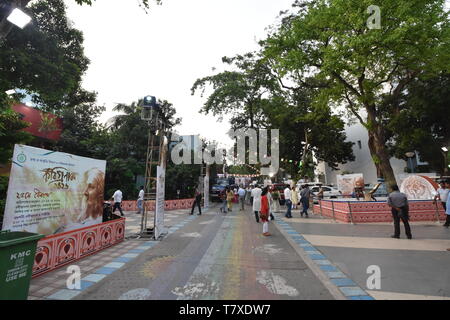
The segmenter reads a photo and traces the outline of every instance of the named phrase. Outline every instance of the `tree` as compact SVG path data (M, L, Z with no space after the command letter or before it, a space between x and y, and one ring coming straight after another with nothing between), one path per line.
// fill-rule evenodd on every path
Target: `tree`
M148 124L141 119L141 113L143 100L129 104L119 104L112 110L123 113L110 119L107 124L106 132L102 132L101 136L88 142L87 145L94 146L103 150L104 143L109 144L103 159L107 160L106 190L113 190L119 188L123 191L126 200L135 197L136 186L135 185L137 176L144 175L145 171L148 139ZM157 100L161 108L161 117L165 122L167 131L169 131L175 126L181 123L181 118L176 118L176 110L171 103L165 100ZM166 178L166 184L170 186L172 177L168 175Z
M435 74L449 66L449 28L448 15L444 9L445 0L402 0L396 1L384 0L376 1L382 12L381 29L368 29L367 24L367 9L373 1L323 0L315 1L297 1L294 7L295 13L285 16L280 27L273 31L263 43L265 56L273 61L275 68L282 77L293 79L298 83L303 83L306 78L314 77L324 88L315 100L316 103L327 103L336 108L343 106L366 127L369 135L369 146L373 161L389 186L396 182L390 162L390 154L387 144L388 134L383 124L381 109L387 95L394 102L410 83L420 76Z
M231 124L233 128L252 128L261 127L264 122L261 106L264 100L264 95L275 89L276 83L270 75L270 71L267 65L260 60L252 52L244 55L237 55L235 58L223 57L222 62L235 67L238 71L227 71L211 76L206 77L196 80L191 90L192 96L200 89L202 97L209 83L213 88L213 93L210 94L200 112L206 114L211 113L221 119L223 114L232 114Z
M14 29L6 40L0 46L0 70L1 76L0 85L1 93L14 88L21 89L32 95L34 101L42 109L53 112L61 109L66 99L79 90L81 83L82 76L87 69L89 61L83 54L83 37L81 32L71 27L66 17L65 6L62 0L42 0L30 6L34 28L26 28L22 30Z
M55 147L56 150L87 157L93 157L106 156L108 147L101 144L97 145L90 140L97 136L101 136L104 129L101 124L99 124L97 120L106 107L96 105L96 94L91 92L80 90L77 94L73 96L73 101L68 105L63 108L60 114L63 120L63 131L60 138ZM101 149L105 146L105 150Z
M21 120L18 114L10 108L4 108L0 110L0 163L8 163L12 156L14 145L18 143L24 143L28 142L32 140L32 136L28 133L21 130L29 126L29 124Z
M288 159L295 159L294 166L287 166L289 173L293 175L298 174L298 163L301 159L304 163L313 152L317 159L328 162L331 167L335 168L338 163L353 160L352 143L345 142L344 123L338 116L331 114L330 108L326 105L311 105L312 98L318 93L318 89L306 88L293 89L286 86L274 71L269 60L257 53L249 53L231 58L223 58L224 62L232 66L236 71L227 71L197 80L192 89L192 94L201 89L203 94L207 88L208 83L212 85L213 91L208 97L201 111L215 115L232 114L231 123L233 129L255 128L260 129L280 129L280 157Z
M29 9L33 19L33 28L26 28L22 30L14 29L6 40L0 44L0 115L0 125L14 131L9 133L14 139L2 146L0 158L8 158L12 152L12 146L16 143L26 143L24 133L15 132L24 128L28 125L20 121L18 113L13 120L12 116L14 113L10 108L13 103L21 98L22 94L16 94L11 97L6 96L6 91L15 88L21 89L32 95L34 102L39 105L40 109L61 115L63 109L73 107L82 101L86 96L81 88L81 78L90 61L83 54L83 38L81 32L71 27L67 20L63 0L43 0L31 5Z
M448 111L450 104L450 73L445 73L433 78L425 79L417 79L410 83L407 87L406 93L401 96L396 104L400 105L401 111L392 116L386 125L391 134L391 142L390 147L395 155L399 158L403 158L406 152L410 152L416 150L419 152L421 159L429 163L431 168L440 173L445 175L446 160L441 148L450 146L450 115ZM387 107L386 111L393 108Z

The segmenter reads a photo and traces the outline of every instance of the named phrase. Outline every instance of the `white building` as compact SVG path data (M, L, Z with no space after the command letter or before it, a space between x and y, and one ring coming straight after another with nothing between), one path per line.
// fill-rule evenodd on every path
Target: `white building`
M316 170L316 173L322 183L335 185L336 187L337 181L336 176L346 173L362 173L364 176L364 180L366 184L371 183L373 184L377 182L377 171L372 159L368 145L368 138L369 140L367 129L362 126L358 121L357 123L347 126L345 130L347 135L347 141L350 141L354 143L353 148L353 152L355 157L355 161L339 165L339 170L332 170L325 162L320 162ZM404 168L408 166L406 161L395 158L391 158L390 162L396 176L406 173Z

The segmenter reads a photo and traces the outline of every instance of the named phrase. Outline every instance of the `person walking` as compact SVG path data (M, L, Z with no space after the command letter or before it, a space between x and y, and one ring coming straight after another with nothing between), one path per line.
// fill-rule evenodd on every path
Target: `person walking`
M245 202L246 190L241 186L239 187L238 194L239 196L240 210L243 211L245 210Z
M273 213L272 207L273 209L273 205L274 199L273 201L272 196L270 190L271 189L268 185L267 188L267 197L269 205L269 210L270 220L275 220Z
M248 205L252 205L251 200L251 190L249 186L246 189L246 193L245 200Z
M262 190L261 197L261 201L260 216L261 220L263 223L263 235L266 236L270 236L270 233L268 232L269 212L269 201L267 197L268 191L268 187L266 187Z
M235 197L235 193L234 193L233 189L230 188L227 192L227 201L228 211L232 212L233 201Z
M310 197L314 195L310 189L309 190L309 185L305 185L301 192L300 193L302 208L301 216L302 218L304 213L306 218L309 218L308 211L310 203Z
M273 200L272 206L272 212L276 213L280 211L280 204L279 202L280 198L280 194L278 190L276 188L272 187L271 192L271 196Z
M291 210L292 208L292 194L291 187L289 186L285 188L284 192L285 202L287 207L287 211L285 215L286 218L292 218Z
M227 187L222 191L220 192L219 196L222 201L222 204L220 208L220 212L223 213L227 214L227 197L228 187Z
M122 200L123 195L120 189L119 189L117 190L116 190L111 199L113 199L114 203L113 208L113 212L112 210L113 214L117 208L122 216L124 216L121 206Z
M199 211L198 215L201 215L201 205L202 195L199 189L197 187L195 195L195 200L194 200L190 215L194 215L193 214L196 206L198 206Z
M137 204L138 210L137 214L140 214L144 212L143 208L144 200L144 188L145 187L141 186L140 189L138 196Z
M391 208L392 215L394 220L394 234L390 237L400 239L400 221L401 219L405 227L405 232L408 239L412 239L412 235L411 230L409 223L409 208L407 196L399 191L398 185L393 185L392 188L393 191L390 193L388 198L387 203Z
M295 184L292 188L292 209L297 209L297 206L299 202L298 196L298 192L296 187Z
M447 181L441 181L440 186L441 187L437 189L434 199L434 204L436 204L438 199L445 211L447 210L447 204L446 206L447 201L450 191L450 189L448 189L448 185ZM449 226L447 222L443 225L446 227L448 227Z
M257 186L254 187L251 193L253 200L253 204L252 208L254 212L257 224L258 222L259 224L259 213L261 209L261 200L262 190Z

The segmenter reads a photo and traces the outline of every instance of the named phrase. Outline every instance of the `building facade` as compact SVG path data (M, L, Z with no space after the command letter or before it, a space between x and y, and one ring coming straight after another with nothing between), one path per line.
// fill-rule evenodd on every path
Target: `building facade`
M377 181L377 172L371 156L368 144L369 135L366 128L364 127L358 122L358 123L347 126L345 130L347 135L347 141L353 142L353 152L356 160L345 164L340 164L338 170L334 170L325 163L321 161L316 169L316 173L320 181L326 184L337 185L337 175L359 173L363 173L365 184L375 184ZM404 174L406 168L410 167L406 161L395 158L391 158L390 162L396 176ZM414 167L417 164L413 164Z

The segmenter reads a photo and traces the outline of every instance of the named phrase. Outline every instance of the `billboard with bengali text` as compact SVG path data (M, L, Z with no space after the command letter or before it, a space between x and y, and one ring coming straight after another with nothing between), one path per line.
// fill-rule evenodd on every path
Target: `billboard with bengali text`
M106 161L93 159L22 145L16 145L14 150L3 223L3 230L34 232L46 235L50 235L70 231L97 224L102 222Z

